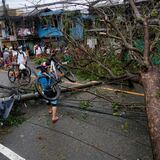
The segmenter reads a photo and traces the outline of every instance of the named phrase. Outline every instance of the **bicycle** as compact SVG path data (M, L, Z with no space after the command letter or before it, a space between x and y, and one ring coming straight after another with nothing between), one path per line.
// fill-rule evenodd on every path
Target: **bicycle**
M42 69L44 66L39 66L35 68L40 69L42 74L39 76L34 72L33 72L37 78L35 80L35 87L38 92L43 98L48 100L51 101L58 99L60 95L61 91L59 85L60 81L61 83L61 78L64 77L70 81L72 82L76 82L76 79L73 73L70 71L60 63L55 60L56 59L51 59L51 62L49 64L45 64L45 71L46 69L45 73L43 73ZM47 71L48 68L49 71Z
M68 80L72 82L76 82L76 78L74 74L73 75L72 71L71 71L66 67L62 65L64 64L62 64L53 58L52 57L50 64L50 68L53 72L53 74L55 74L57 80L59 80L63 77L64 77ZM61 75L61 77L57 76L60 75Z
M45 72L44 74L42 71L42 66L38 66L37 68L36 66L36 69L40 69L41 74L39 76L34 70L33 74L34 73L36 77L35 82L35 87L38 93L45 99L51 101L57 100L59 97L61 92L60 88L58 84L59 83L55 77L55 75L54 74Z
M19 69L19 64L14 64L13 62L12 66L8 71L8 79L9 79L11 83L13 83L17 80L19 81L17 82L21 85L26 85L30 83L31 79L31 70L26 64L24 69Z

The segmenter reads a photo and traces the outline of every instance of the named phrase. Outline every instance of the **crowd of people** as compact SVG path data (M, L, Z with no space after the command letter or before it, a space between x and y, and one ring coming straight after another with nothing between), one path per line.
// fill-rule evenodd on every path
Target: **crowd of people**
M65 46L57 48L56 47L52 47L51 44L47 43L45 45L40 43L35 43L34 45L29 47L30 46L25 45L21 46L21 51L20 48L19 49L18 45L8 46L3 46L2 50L0 50L0 67L4 67L2 68L7 69L12 65L12 62L16 62L17 60L17 56L19 51L25 55L27 56L25 57L33 56L37 58L44 57L48 57L53 54L57 52L60 53L59 56L61 56L61 60L66 62L70 62L72 59L73 58L71 54L70 55L70 51L67 46L66 48ZM80 55L78 53L80 52L77 52L76 56Z
M47 45L43 46L45 45L35 44L33 48L34 55L37 57L40 57L44 54L49 55L53 52L56 50L49 45Z
M15 47L13 46L7 47L9 46L3 46L2 50L0 52L0 67L4 67L4 69L6 69L11 66L12 63L14 62L18 62L18 57L21 57L18 53L22 53L23 57L25 57L25 59L30 56L31 52L32 51L28 48L30 47L19 46ZM34 45L32 50L33 52L32 56L33 55L38 58L42 57L44 55L49 55L54 52L55 52L55 49L50 49L52 48L48 45L47 45L44 47L43 47L39 44L38 43ZM23 58L19 58L21 59Z
M18 46L16 49L11 46L10 47L4 46L1 52L0 53L0 67L4 67L4 69L6 69L12 65L12 63L22 64L26 64L27 60L27 58L29 55L28 56L26 51L25 53L22 49L22 46Z

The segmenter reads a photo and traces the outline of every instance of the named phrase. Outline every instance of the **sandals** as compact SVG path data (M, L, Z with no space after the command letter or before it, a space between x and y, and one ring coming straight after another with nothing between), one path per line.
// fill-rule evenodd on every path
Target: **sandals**
M57 115L53 120L52 118L52 123L56 123L59 119L59 117ZM52 112L52 108L48 108L48 112L51 116Z
M56 116L55 119L52 119L52 123L56 123L59 119L60 118Z

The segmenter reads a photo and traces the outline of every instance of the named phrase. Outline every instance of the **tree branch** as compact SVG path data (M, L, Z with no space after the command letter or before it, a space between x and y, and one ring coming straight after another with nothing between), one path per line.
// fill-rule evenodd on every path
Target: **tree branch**
M146 16L144 19L143 26L144 24L144 56L143 54L144 58L144 61L145 65L149 66L150 65L151 65L149 58L150 49L149 38L149 33L148 24L148 20Z
M126 41L125 37L124 36L120 30L118 29L117 25L113 22L110 23L112 26L116 31L121 38L126 48L130 50L134 51L140 54L141 54L141 51L138 49L134 47Z
M105 25L110 24L111 25L111 29L112 28L115 30L119 37L118 39L122 41L127 49L128 49L135 52L136 55L141 59L142 59L142 52L138 49L134 47L130 44L128 43L126 39L122 33L119 29L116 23L113 22L115 21L111 21L107 18L105 17L107 17L106 13L102 10L100 9L96 9L99 13L100 14L104 16L104 22L107 24Z
M135 16L137 20L141 20L143 22L144 32L144 52L143 54L144 64L147 66L151 65L151 63L149 59L150 48L149 39L149 30L148 19L145 15L144 19L141 14L139 12L133 0L129 0L129 2L134 12Z
M134 12L136 19L139 20L143 21L144 20L142 16L138 10L136 6L134 1L133 0L129 0L129 2Z

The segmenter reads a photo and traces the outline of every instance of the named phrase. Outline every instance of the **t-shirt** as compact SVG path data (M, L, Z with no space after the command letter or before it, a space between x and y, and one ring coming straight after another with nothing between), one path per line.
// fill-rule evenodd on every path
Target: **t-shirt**
M17 56L17 52L13 50L12 49L12 54L13 58L15 56Z
M24 64L25 57L27 57L26 53L22 51L18 53L17 54L18 58L17 56L17 63L20 64Z
M36 50L36 55L40 55L42 52L41 47L38 47Z
M7 51L6 50L3 54L3 59L6 60L7 60L7 59L9 56L9 52Z

